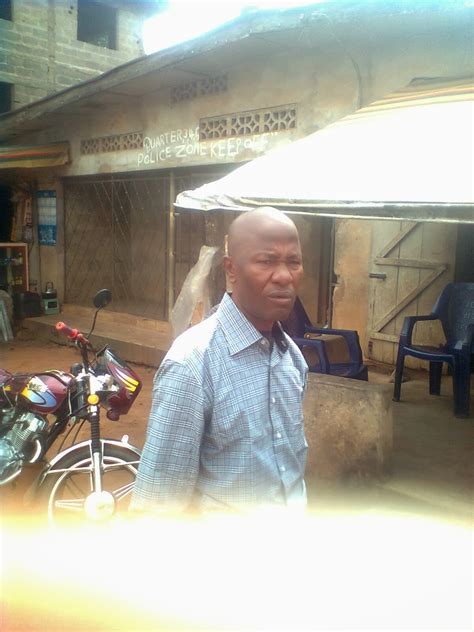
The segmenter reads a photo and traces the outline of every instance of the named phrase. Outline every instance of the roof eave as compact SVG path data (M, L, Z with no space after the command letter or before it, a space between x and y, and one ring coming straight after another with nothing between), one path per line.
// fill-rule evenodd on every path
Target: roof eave
M4 114L0 114L0 135L9 133L26 123L83 99L94 96L98 93L118 86L128 80L178 64L200 54L207 53L224 45L237 42L253 35L297 28L324 17L327 22L327 12L331 10L331 21L346 21L354 17L354 13L371 12L376 17L392 15L398 13L420 13L420 9L407 11L407 4L402 1L394 1L385 8L379 3L353 2L343 0L339 3L325 2L309 6L267 10L244 13L236 19L198 37L165 50L137 58L92 78ZM424 10L432 11L435 9L446 12L446 7L438 0L434 0L424 5Z

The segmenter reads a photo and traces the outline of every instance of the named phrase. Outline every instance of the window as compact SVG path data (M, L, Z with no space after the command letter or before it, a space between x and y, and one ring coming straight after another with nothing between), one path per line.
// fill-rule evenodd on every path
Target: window
M4 82L0 82L0 113L4 113L10 111L12 108L12 100L13 84L8 83Z
M12 21L12 0L0 0L0 19Z
M78 20L77 39L84 42L111 49L116 49L116 9L90 0L78 0Z

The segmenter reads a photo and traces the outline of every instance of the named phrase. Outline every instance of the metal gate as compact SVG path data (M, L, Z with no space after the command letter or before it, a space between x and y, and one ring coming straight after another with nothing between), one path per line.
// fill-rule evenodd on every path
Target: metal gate
M153 319L166 320L168 315L168 279L174 279L174 296L176 297L188 272L198 259L200 248L205 242L205 219L202 213L185 213L177 215L173 231L174 270L169 271L169 213L172 201L180 191L193 188L220 177L231 168L229 164L219 168L177 172L174 176L168 172L162 175L113 175L105 177L68 179L64 180L65 220L65 299L68 303L90 306L92 297L99 288L108 287L113 291L113 302L109 309Z
M64 181L65 214L65 296L68 303L91 306L91 298L98 289L108 286L114 294L111 309L156 319L165 319L166 313L167 217L169 206L169 176L117 177Z

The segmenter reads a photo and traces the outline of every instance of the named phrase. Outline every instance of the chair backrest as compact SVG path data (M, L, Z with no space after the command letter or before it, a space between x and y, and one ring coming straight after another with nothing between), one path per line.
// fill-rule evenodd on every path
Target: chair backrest
M287 320L281 323L285 331L292 337L303 338L306 331L305 325L311 326L311 322L299 297L297 297L293 308Z
M474 324L474 283L449 283L443 290L438 299L432 311L441 321L448 345L452 345L459 341L465 340L467 328L469 324Z

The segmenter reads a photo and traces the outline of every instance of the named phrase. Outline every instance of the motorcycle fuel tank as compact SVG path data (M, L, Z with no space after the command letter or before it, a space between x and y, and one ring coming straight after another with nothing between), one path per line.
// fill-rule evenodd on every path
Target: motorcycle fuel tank
M28 409L39 413L46 414L55 412L62 404L67 396L70 382L74 378L69 374L62 371L48 371L30 376L22 388L18 393L18 399L23 402Z

